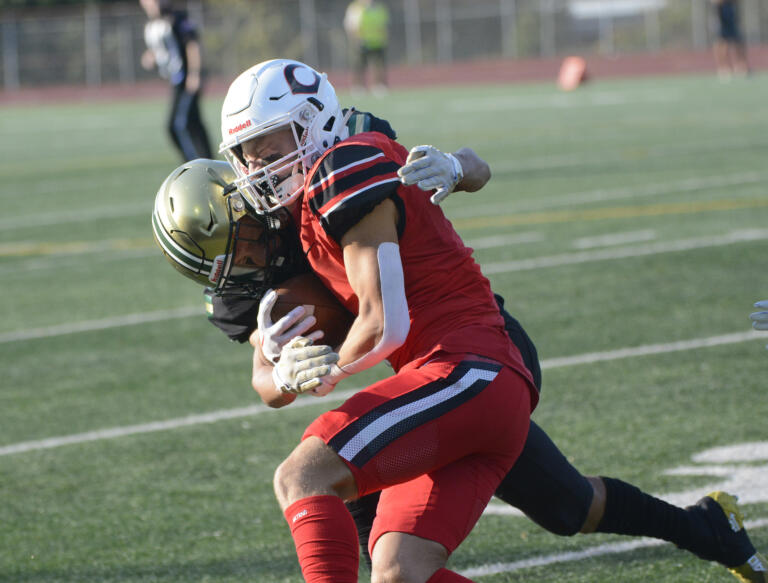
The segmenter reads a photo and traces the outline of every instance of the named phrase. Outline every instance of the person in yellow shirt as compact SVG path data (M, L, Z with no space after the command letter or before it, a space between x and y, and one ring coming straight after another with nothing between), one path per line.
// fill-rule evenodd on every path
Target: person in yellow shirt
M345 14L344 27L355 55L354 70L354 85L357 90L363 90L367 87L366 74L369 67L373 70L373 78L372 93L380 95L386 93L387 87L386 54L388 42L389 10L385 4L376 0L353 0L348 6Z

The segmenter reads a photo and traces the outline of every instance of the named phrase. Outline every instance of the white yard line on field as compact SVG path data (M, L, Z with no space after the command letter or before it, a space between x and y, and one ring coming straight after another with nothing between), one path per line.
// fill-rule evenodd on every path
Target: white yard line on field
M512 157L508 161L493 164L491 169L495 172L515 172L563 168L576 168L584 166L604 166L609 163L629 163L636 166L642 161L669 157L675 155L692 156L703 153L720 151L724 149L750 149L766 147L766 139L740 138L733 138L722 144L716 140L671 144L649 148L628 148L618 144L608 151L585 154L580 151L527 158L523 157Z
M671 543L657 539L641 538L618 543L603 544L578 551L573 551L543 555L517 561L504 563L496 563L474 567L461 571L461 575L469 578L482 577L497 574L512 572L530 568L544 566L559 563L578 561L603 556L628 552L643 548L658 546ZM751 521L745 521L745 526L749 529L755 529L768 526L768 519L759 519Z
M31 215L0 218L0 231L34 228L79 222L85 222L103 219L112 219L143 215L149 218L152 208L144 202L139 204L117 205L80 209L69 211L60 211Z
M650 228L645 230L633 231L578 238L571 243L574 248L583 250L632 243L636 243L650 241L656 238L656 232Z
M508 202L480 203L474 198L470 201L455 196L454 200L460 200L464 205L450 212L462 218L517 213L525 211L538 211L562 206L569 207L576 205L663 195L754 184L763 184L768 178L768 173L751 171L724 175L688 178L666 182L638 185L626 187L608 188L543 196L518 196Z
M445 103L446 109L451 112L503 111L510 110L578 108L589 107L600 107L611 105L644 104L642 103L655 104L676 101L682 99L682 93L678 91L650 91L638 93L630 93L615 91L600 91L582 95L574 94L559 94L516 96L497 96L481 98L461 99L457 98Z
M142 324L196 316L201 316L203 312L202 306L188 307L126 315L122 316L97 320L90 320L45 327L23 330L0 334L0 344L4 343L52 337L82 332L87 332Z
M722 246L745 242L759 241L768 239L768 230L754 229L733 231L727 234L708 237L701 237L671 241L663 241L634 246L583 251L503 262L487 263L482 264L482 271L487 275L499 273L506 273L608 260L644 256Z
M541 369L547 369L609 361L651 355L692 350L744 342L761 338L765 340L765 334L752 330L742 332L664 343L637 346L601 352L587 353L577 355L541 360Z
M261 404L246 407L223 410L154 422L142 424L109 428L82 433L33 441L22 442L0 447L0 456L54 448L61 446L156 432L253 416L264 413L273 412L278 410ZM330 394L323 400L327 402L334 402L343 400L354 394L355 390L348 390ZM312 399L306 398L292 403L291 408L302 408L320 403Z
M231 409L143 424L103 429L84 433L12 444L0 447L0 456L58 447L60 446L173 429L194 425L251 416L275 410L261 404L247 407ZM541 365L544 370L655 354L684 351L743 342L763 338L763 334L751 330L749 331L669 343L630 347L616 350L542 360ZM323 402L344 400L357 390L354 389L330 394ZM313 399L306 398L291 404L293 408L319 404ZM131 325L141 322L124 319L122 323L116 319L110 325ZM157 321L162 312L154 312L155 317L144 321ZM73 331L85 331L81 328L77 330L66 330L59 333L69 333ZM106 328L105 321L99 321L103 324L94 329ZM179 310L175 317L182 317L183 310ZM49 328L46 336L54 335Z

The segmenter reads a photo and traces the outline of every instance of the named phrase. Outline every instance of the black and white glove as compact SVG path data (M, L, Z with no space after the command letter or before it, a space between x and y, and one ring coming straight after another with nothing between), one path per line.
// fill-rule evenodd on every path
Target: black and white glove
M282 349L279 359L272 372L272 378L276 388L283 393L303 393L311 390L323 384L321 378L332 373L332 366L339 360L339 356L329 345L312 345L312 340L307 337L298 336L289 341Z
M451 193L464 176L462 166L456 157L449 153L445 153L430 145L421 145L411 149L405 163L397 172L403 185L411 185L415 184L423 191L436 190L430 199L432 203L437 205Z
M293 338L302 335L316 323L316 319L313 314L314 306L298 306L274 323L272 322L271 311L277 300L277 293L273 290L269 290L260 301L257 318L257 325L260 345L263 354L271 363L275 364L279 358L282 349L287 342ZM318 340L323 336L323 332L318 330L306 336L313 341Z

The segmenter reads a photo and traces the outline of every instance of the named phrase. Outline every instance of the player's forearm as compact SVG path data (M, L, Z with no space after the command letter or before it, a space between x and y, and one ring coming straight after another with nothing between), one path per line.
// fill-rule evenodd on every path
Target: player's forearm
M407 302L405 294L403 270L397 242L397 211L393 202L388 199L379 205L349 231L342 239L346 274L350 284L358 299L358 314L345 341L340 348L338 365L345 374L354 374L378 364L405 342L410 324Z
M295 401L296 395L291 393L284 393L280 391L275 387L272 374L272 364L268 363L262 354L257 340L254 344L254 337L258 335L255 333L251 337L251 344L254 348L252 377L251 382L253 389L257 392L264 403L268 406L274 408L279 408L287 405Z
M474 192L482 188L491 179L491 173L489 165L470 148L464 147L452 154L459 160L465 176L457 184L455 188L456 191Z
M339 357L338 366L343 367L359 361L373 350L381 340L384 332L383 315L370 312L365 316L359 316L354 320L346 339L338 349ZM389 353L377 358L378 362L372 362L367 368L376 364L387 357Z

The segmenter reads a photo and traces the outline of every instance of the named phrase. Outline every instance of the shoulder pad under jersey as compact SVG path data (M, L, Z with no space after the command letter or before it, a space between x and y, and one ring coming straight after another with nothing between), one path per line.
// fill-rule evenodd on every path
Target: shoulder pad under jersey
M327 153L312 176L306 195L310 209L319 220L327 234L338 242L346 232L382 201L395 195L400 182L397 172L399 165L388 157L382 150L372 145L365 145L353 143L346 145L343 142Z

